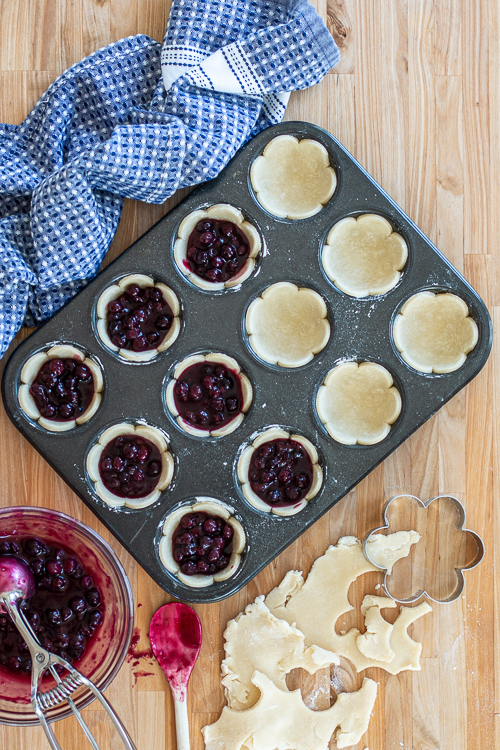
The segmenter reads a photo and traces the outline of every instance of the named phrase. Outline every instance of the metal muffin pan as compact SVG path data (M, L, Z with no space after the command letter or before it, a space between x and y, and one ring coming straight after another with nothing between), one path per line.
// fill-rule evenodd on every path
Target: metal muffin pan
M368 474L480 371L489 356L492 335L490 317L481 298L393 201L330 133L308 123L288 122L263 131L246 144L217 178L199 187L100 274L68 304L17 348L7 364L3 381L3 399L12 422L92 510L159 585L180 600L207 602L222 600L239 590ZM165 431L176 463L173 481L155 504L142 510L119 510L108 507L93 494L85 470L86 454L106 425L123 420L142 420ZM174 508L197 496L214 497L229 505L244 528L248 540L240 568L232 578L204 589L188 588L167 572L159 560L157 549L165 516ZM57 342L72 343L90 353L102 367L106 385L105 399L91 420L74 431L53 435L39 429L21 412L17 398L21 367L33 352ZM174 345L144 365L124 362L104 347L95 333L95 303L102 291L117 279L131 273L145 273L173 288L181 303L182 329ZM172 257L178 225L190 211L225 202L240 208L261 234L263 246L254 274L239 287L214 294L195 288L178 270ZM276 424L305 436L318 448L324 475L323 488L298 515L287 517L261 513L244 501L235 472L240 453L259 431ZM189 436L170 418L164 399L166 385L177 363L191 353L219 351L235 357L255 388L253 402L241 426L228 436L206 439ZM333 365L347 359L378 361L392 373L402 397L402 411L386 439L372 446L346 446L332 441L315 412L316 391ZM310 363L295 370L263 364L253 353L246 338L244 318L249 303L270 284L285 280L316 289L325 299L332 328L328 344ZM282 220L268 214L255 199L249 177L251 163L271 139L284 133L318 140L327 148L338 179L334 195L318 214L303 220ZM408 260L398 284L384 295L361 299L349 297L331 284L321 267L320 252L329 229L342 217L368 212L381 213L408 243ZM479 341L460 370L444 375L425 375L412 370L399 356L392 339L392 321L402 303L417 291L426 289L452 292L463 298L479 328Z

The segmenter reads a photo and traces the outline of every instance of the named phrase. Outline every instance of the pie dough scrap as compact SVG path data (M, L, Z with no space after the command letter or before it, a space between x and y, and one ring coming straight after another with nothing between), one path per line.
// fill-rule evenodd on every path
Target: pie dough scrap
M468 354L475 346L478 340L478 329L474 320L470 317L468 307L464 300L454 294L425 291L412 296L402 307L393 325L393 334L394 342L402 357L412 368L424 373L447 373L455 371L465 363Z
M254 750L327 750L329 741L334 733L338 748L343 748L357 743L367 730L377 691L377 684L372 680L365 678L359 691L339 694L333 706L323 711L313 711L303 703L300 690L289 692L282 691L263 673L255 671L251 679L253 684L260 692L260 698L254 706L244 711L237 711L225 706L217 722L202 728L206 750L240 750L245 747Z
M65 432L89 421L98 409L101 403L104 384L101 369L97 362L84 354L81 350L71 345L54 345L46 351L39 352L28 359L21 370L21 384L18 391L18 401L23 412L40 426L51 432ZM56 421L42 416L30 391L31 386L43 364L52 359L75 359L88 367L92 374L94 389L94 395L87 409L76 419L65 421Z
M180 321L180 305L176 294L171 288L161 282L155 282L153 278L144 274L132 274L124 277L114 284L106 288L99 297L96 310L97 318L97 328L98 336L106 347L127 361L138 362L146 362L152 360L161 352L169 348L179 336L181 326ZM170 307L174 316L171 326L161 344L154 349L141 352L136 352L132 350L118 348L111 340L107 331L107 305L112 301L119 298L132 283L142 288L155 286L162 293L165 300Z
M299 287L289 282L279 282L270 286L251 303L247 311L245 321L250 345L257 356L265 362L289 368L300 367L308 362L325 347L330 337L330 324L327 317L327 308L324 300L318 293L307 287Z
M279 586L272 590L265 600L266 605L275 616L295 625L305 636L305 646L314 644L348 658L354 665L358 672L371 666L378 666L392 674L397 674L404 670L420 670L421 644L412 640L407 631L411 623L432 609L426 602L416 607L402 607L387 640L388 629L372 609L387 607L387 597L373 597L364 599L365 617L374 636L368 635L362 642L365 653L358 648L357 641L360 631L355 628L342 635L337 633L335 626L339 617L353 609L348 599L349 587L360 575L380 569L370 563L364 555L361 542L354 537L344 537L334 546L330 546L322 557L316 560L305 583L301 572L289 571ZM368 542L377 544L377 557L389 571L398 559L408 556L412 545L419 541L420 536L416 531L403 532L386 535L373 535ZM387 641L395 656L388 662ZM387 559L383 560L383 549L387 550ZM381 654L383 658L372 658Z
M189 279L192 284L209 291L216 291L237 286L247 279L253 272L262 245L260 236L254 225L245 220L243 213L237 208L229 204L217 204L205 209L200 209L190 213L183 220L179 226L174 247L174 260L180 272ZM187 253L187 243L192 232L198 223L206 218L229 221L236 225L247 238L250 251L249 256L240 271L234 276L225 282L220 283L207 281L191 271L188 264Z
M255 704L259 697L259 690L252 682L252 675L256 670L265 675L281 690L287 691L286 676L292 669L300 667L313 674L322 667L340 663L339 655L313 645L306 649L304 645L304 636L295 626L275 617L264 603L264 596L259 596L255 601L247 606L245 611L229 622L224 633L226 656L221 665L222 681L225 691L225 697L230 708L241 710L249 708Z
M374 362L364 362L360 363L349 361L335 366L328 374L318 392L316 400L316 407L318 415L331 437L338 442L349 445L359 444L370 445L380 442L389 434L392 425L400 415L402 403L400 393L393 383L393 378L386 368Z
M90 450L87 456L86 463L87 472L93 485L94 490L98 497L108 505L114 508L128 507L134 509L141 509L149 506L158 500L161 494L171 483L174 472L174 460L168 449L168 443L162 431L155 427L139 423L118 423L106 429L100 436L97 442ZM120 497L111 492L104 484L100 475L99 466L101 455L105 447L113 440L122 435L134 435L140 436L155 444L161 454L162 468L158 483L153 491L144 497L130 498Z
M340 290L353 297L362 297L386 293L398 283L403 268L407 261L408 251L406 243L402 236L393 230L390 223L378 214L363 214L357 218L347 217L336 223L329 232L322 254L322 261L325 272L330 279Z
M240 456L237 467L237 472L243 494L248 502L258 510L282 516L289 516L294 515L301 511L313 497L317 495L323 483L323 472L319 462L319 458L316 448L309 440L299 435L293 434L279 428L271 428L259 434ZM286 440L290 439L300 444L308 454L313 467L313 474L310 488L304 498L297 503L293 503L288 507L274 507L266 503L253 491L249 479L249 466L254 453L264 443L280 439Z
M337 181L335 170L331 166L326 148L316 140L307 139L299 140L291 135L283 135L272 139L251 166L250 179L258 201L269 213L280 218L303 219L318 213L333 195Z
M170 513L166 518L163 526L162 537L159 544L158 553L162 563L168 571L174 575L185 585L196 588L202 588L227 579L233 576L239 568L246 543L246 536L242 525L233 515L230 507L219 501L209 497L199 497L196 502L190 505L184 505ZM172 550L173 535L183 516L187 513L204 512L221 517L234 528L232 553L227 567L212 575L186 575L181 571L180 567L173 557Z
M389 597L380 597L369 595L364 597L361 607L361 612L365 619L366 632L357 636L356 641L356 645L359 651L366 657L380 661L389 662L393 660L395 655L390 642L393 629L393 625L385 620L381 614L381 608L393 608L397 606L395 601Z

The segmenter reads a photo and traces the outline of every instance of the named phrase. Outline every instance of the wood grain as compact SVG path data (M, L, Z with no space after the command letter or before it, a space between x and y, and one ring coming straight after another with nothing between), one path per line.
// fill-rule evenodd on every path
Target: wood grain
M309 120L330 130L394 197L488 302L496 325L500 325L499 211L500 121L500 44L498 3L490 0L320 0L317 6L342 49L342 61L315 89L293 94L286 118ZM494 355L478 377L240 593L219 604L196 606L204 626L204 643L193 675L189 703L193 750L203 750L200 727L217 719L224 701L219 676L225 624L260 593L267 593L291 567L308 572L314 559L343 534L363 535L378 523L384 499L408 491L426 499L438 493L454 493L465 503L469 527L483 535L487 553L481 566L467 574L466 593L454 604L433 606L433 612L412 626L412 635L423 643L421 672L390 676L374 668L366 673L379 682L379 691L369 729L357 750L489 750L500 745L500 637L500 426L500 355L495 341ZM0 0L0 121L19 123L46 88L64 69L100 47L128 34L143 33L162 41L170 4L162 0ZM0 505L31 504L57 508L85 521L110 541L126 568L134 590L141 649L148 647L147 630L152 613L170 598L156 586L12 426L2 410L0 422ZM152 659L142 658L137 666L129 660L107 692L141 750L166 750L175 746L172 703L164 676ZM322 710L340 690L358 688L362 679L344 659L331 675L326 669L314 677L295 672L288 682ZM161 207L126 201L121 223L105 262L117 256L184 196L179 193ZM0 750L46 750L42 730L0 727ZM357 610L346 615L338 627L362 626L358 604L380 581L379 574L371 574L354 584L349 595ZM116 750L119 746L101 710L90 707L85 715L103 750ZM73 720L58 723L56 733L63 748L85 747Z

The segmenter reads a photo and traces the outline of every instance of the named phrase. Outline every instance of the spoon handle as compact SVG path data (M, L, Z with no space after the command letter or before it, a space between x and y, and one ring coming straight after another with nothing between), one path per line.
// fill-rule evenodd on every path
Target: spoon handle
M190 750L189 724L188 720L187 703L187 699L186 695L181 701L176 691L172 691L175 711L175 719L177 743L177 750Z

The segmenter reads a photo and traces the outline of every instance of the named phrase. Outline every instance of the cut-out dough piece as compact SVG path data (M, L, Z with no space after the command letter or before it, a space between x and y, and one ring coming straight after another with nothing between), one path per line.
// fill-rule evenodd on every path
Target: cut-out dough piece
M397 606L396 602L392 599L388 597L380 597L369 595L364 597L361 607L361 611L365 619L366 633L357 636L356 641L356 645L358 649L365 657L379 661L389 662L393 660L395 655L390 642L393 629L393 625L385 620L381 614L381 608L393 608Z
M427 291L414 295L404 304L396 318L393 328L394 342L404 360L413 368L424 373L447 373L455 371L463 365L469 352L474 348L478 340L478 327L470 316L467 304L459 297L450 293L435 294Z
M411 623L431 610L427 602L412 608L401 607L399 615L393 626L390 642L390 646L396 656L389 662L380 661L366 657L357 649L356 640L360 633L356 628L343 635L337 633L335 626L339 617L353 609L348 599L349 587L359 575L378 570L363 554L361 542L354 537L344 537L334 546L330 546L322 557L316 560L305 583L301 572L289 571L279 586L272 590L265 600L266 605L275 616L295 625L305 636L305 646L315 644L327 650L333 651L351 660L358 672L370 666L378 666L395 675L403 670L420 670L421 644L412 640L408 634L407 629ZM412 545L420 539L419 533L413 532L395 532L386 536L374 534L368 544L375 538L381 551L383 543L376 538L382 536L390 553L386 565L391 568L395 561L408 556Z
M349 445L359 444L368 445L378 443L388 435L392 425L400 414L401 408L401 397L388 370L379 364L371 362L358 363L350 361L335 366L328 374L318 392L316 400L317 413L330 435L338 442Z
M240 285L244 281L251 275L255 267L257 257L261 249L261 240L259 234L254 226L244 218L243 213L237 208L229 204L217 204L205 209L200 209L192 212L185 217L179 227L174 247L174 259L178 268L192 283L201 288L210 291L216 291ZM250 251L247 260L238 273L227 281L219 283L210 282L191 271L187 257L187 243L192 232L198 223L206 218L229 221L235 224L243 233L247 239Z
M386 293L398 283L401 269L405 266L408 254L406 243L400 235L392 230L390 223L378 214L364 214L356 218L348 217L335 224L328 235L327 242L323 249L322 258L323 266L328 277L341 290L352 297L361 297Z
M246 314L246 328L253 351L265 362L291 368L299 367L307 363L326 346L330 336L330 326L327 316L327 309L323 298L315 291L306 287L300 287L288 282L279 282L270 286L250 304Z
M286 674L294 668L302 667L311 674L328 665L340 663L339 657L334 653L314 646L304 649L304 635L295 627L271 614L264 602L264 596L258 596L254 603L248 605L245 611L229 622L224 633L226 657L221 666L222 682L229 707L238 710L247 709L254 705L259 697L259 690L251 681L252 675L256 670L266 675L280 689L286 691Z
M252 164L250 178L259 203L270 213L280 218L301 219L306 218L318 213L333 194L336 186L336 174L330 163L326 148L317 141L309 139L300 140L290 135L283 135L275 138L269 142L263 152Z
M377 691L377 684L372 680L364 678L360 691L339 694L334 705L323 711L313 711L303 703L300 690L289 692L282 691L265 675L256 670L252 677L252 683L262 692L258 701L251 709L237 712L225 706L220 717L215 723L202 728L206 750L240 750L245 747L254 750L327 750L329 741L334 731L338 749L357 743L367 730Z

